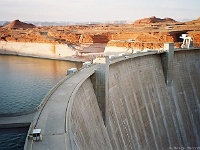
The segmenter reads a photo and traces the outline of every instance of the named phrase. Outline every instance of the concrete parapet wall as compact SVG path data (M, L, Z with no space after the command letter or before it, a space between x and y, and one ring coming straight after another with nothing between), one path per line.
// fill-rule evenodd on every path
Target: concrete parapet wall
M9 42L1 41L0 44L0 54L8 54L24 56L38 57L45 58L59 59L70 56L75 55L75 51L74 51L66 44L60 44L42 43L37 43L19 42Z
M94 91L92 83L90 78L87 78L80 86L70 101L68 107L67 112L67 129L69 137L68 136L70 145L69 149L93 149L97 150L106 149L112 149L106 129L104 125L103 120L97 101Z

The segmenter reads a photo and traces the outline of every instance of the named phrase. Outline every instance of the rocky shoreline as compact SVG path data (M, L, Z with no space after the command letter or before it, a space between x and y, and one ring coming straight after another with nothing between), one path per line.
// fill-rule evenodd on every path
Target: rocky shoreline
M0 54L3 55L12 55L19 56L32 57L48 59L64 60L68 61L83 62L90 61L95 57L101 54L96 53L88 54L77 54L77 52L69 47L65 44L61 44L43 43L39 43L21 42L10 42L0 41Z

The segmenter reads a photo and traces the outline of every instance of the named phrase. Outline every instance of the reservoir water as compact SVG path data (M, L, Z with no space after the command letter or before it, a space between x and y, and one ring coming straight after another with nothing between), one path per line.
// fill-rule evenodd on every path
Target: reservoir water
M81 63L72 62L66 61L52 60L33 58L14 56L0 55L0 116L18 113L31 110L38 106L41 102L50 89L60 80L66 75L67 69L74 67L79 68L81 67ZM27 131L27 129L15 129L0 129L0 149L23 149L23 146Z

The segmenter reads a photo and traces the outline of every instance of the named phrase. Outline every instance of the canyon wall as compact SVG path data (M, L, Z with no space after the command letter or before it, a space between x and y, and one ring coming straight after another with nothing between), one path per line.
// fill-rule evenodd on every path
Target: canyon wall
M15 55L28 56L45 58L60 59L75 55L75 51L69 47L68 46L67 44L59 44L43 43L39 43L21 42L9 42L1 41L0 44L0 54L10 54Z

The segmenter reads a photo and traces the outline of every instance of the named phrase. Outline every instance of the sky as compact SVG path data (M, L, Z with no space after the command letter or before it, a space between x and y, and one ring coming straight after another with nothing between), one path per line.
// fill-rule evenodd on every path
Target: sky
M138 19L150 17L155 16L159 18L164 18L169 17L179 21L186 19L196 19L200 17L200 10L199 12L200 4L200 0L0 0L0 21L10 21L18 19L21 21L62 21L83 22L98 21L102 22L107 21L121 21L125 20L130 21L134 21Z

